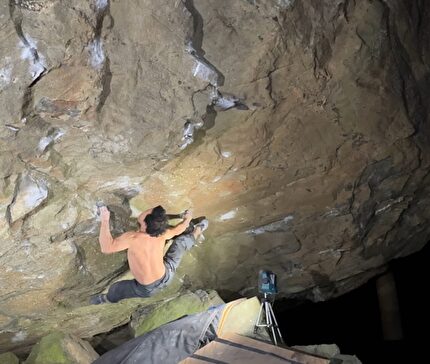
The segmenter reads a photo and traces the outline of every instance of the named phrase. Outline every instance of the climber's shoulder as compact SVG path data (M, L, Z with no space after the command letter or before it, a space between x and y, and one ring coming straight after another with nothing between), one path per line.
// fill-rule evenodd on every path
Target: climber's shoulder
M138 232L133 231L133 232L124 233L127 234L127 239L132 243L136 242L137 243L148 243L152 242L156 240L160 240L160 238L156 237L152 237L148 234L146 232L136 231Z
M126 232L122 234L114 239L114 243L132 243L133 241L138 239L138 235L139 233L131 231L130 232Z

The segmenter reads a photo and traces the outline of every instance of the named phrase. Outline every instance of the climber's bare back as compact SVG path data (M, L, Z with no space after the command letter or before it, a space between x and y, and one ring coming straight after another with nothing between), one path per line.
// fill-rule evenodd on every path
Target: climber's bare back
M165 273L165 267L163 263L164 249L165 242L166 240L164 236L156 237L152 237L145 233L141 232L132 232L121 235L123 237L129 239L128 250L127 254L130 270L137 281L141 284L145 285L150 284L163 277ZM129 235L126 237L123 235Z

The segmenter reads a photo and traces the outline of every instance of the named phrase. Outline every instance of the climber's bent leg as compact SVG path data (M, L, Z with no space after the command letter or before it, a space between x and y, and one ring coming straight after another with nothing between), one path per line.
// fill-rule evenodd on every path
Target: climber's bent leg
M168 284L172 279L181 261L184 254L187 250L190 250L196 241L192 233L185 235L181 235L175 238L175 239L169 248L164 257L164 263L166 270L166 278L163 283Z
M107 296L107 300L112 303L115 303L123 299L129 298L140 297L150 297L154 288L158 286L164 279L166 277L162 277L162 278L149 285L142 285L135 280L125 280L114 283L109 289Z

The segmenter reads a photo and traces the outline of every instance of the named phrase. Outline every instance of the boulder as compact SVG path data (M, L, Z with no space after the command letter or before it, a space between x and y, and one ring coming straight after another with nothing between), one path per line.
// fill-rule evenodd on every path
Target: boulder
M89 296L84 297L87 302L83 305L79 307L66 307L58 308L47 314L31 319L25 318L20 320L17 324L20 330L12 330L0 333L0 347L12 347L19 355L28 353L27 348L34 343L54 331L61 330L81 338L90 338L101 333L108 332L115 328L126 325L130 320L134 312L145 307L156 307L165 301L170 300L180 294L182 284L178 279L174 278L171 284L165 289L158 294L148 298L135 298L123 300L114 304L89 305ZM37 302L37 296L30 296L26 298ZM25 307L26 301L14 301Z
M72 335L59 332L54 332L42 338L33 348L29 356L25 362L25 364L90 364L99 357L90 344Z
M175 320L186 315L190 315L206 311L209 307L219 305L224 303L215 291L209 291L207 292L200 290L193 292L188 292L177 297L160 303L154 307L149 306L137 311L133 316L131 323L135 337L142 335L162 325Z
M20 362L19 358L13 353L12 352L8 352L6 353L0 354L0 364L19 364Z
M339 347L335 344L320 344L316 345L298 346L294 346L291 348L307 353L330 359L331 359L330 363L337 364L361 364L361 361L354 355L349 355L341 354Z
M221 317L219 323L217 330L218 334L220 335L231 332L240 335L256 338L267 341L271 341L268 333L265 329L261 328L255 331L255 325L260 312L261 305L259 299L255 297L248 299L239 299L237 305L234 300L233 303L232 308L228 309L228 312L225 318ZM264 316L264 311L261 312Z

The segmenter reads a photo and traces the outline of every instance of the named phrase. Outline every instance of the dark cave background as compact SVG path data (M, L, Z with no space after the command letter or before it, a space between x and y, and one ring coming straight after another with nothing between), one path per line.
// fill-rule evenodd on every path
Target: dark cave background
M403 339L394 341L384 341L382 332L376 286L376 277L359 288L340 297L320 303L305 302L299 305L295 303L289 304L288 300L275 301L273 307L283 336L287 346L337 343L342 354L356 355L364 364L373 363L420 363L429 362L425 355L428 336L430 299L427 290L429 286L427 281L430 276L430 244L426 244L422 250L405 258L400 258L390 262L389 268L395 276L403 331Z

